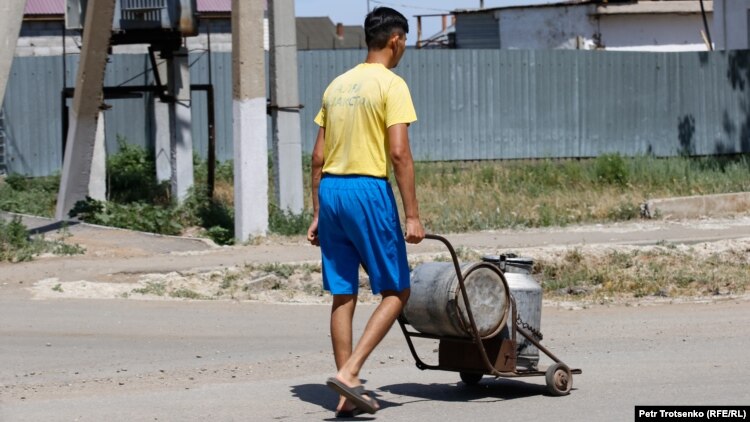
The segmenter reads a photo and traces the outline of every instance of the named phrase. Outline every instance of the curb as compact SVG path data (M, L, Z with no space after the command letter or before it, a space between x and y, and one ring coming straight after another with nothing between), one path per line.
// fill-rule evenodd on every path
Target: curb
M720 194L680 197L657 199L652 199L641 205L641 215L647 218L657 218L664 219L697 218L709 216L714 217L746 213L750 212L750 192L739 192L741 193Z

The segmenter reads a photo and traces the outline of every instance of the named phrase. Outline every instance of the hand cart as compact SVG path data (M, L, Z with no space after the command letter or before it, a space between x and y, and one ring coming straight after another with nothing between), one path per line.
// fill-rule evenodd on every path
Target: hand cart
M533 333L520 324L515 299L510 294L511 329L502 331L490 338L481 339L472 311L457 254L448 240L438 235L428 234L424 238L441 241L449 250L457 276L460 293L464 303L469 325L469 337L441 336L407 330L408 322L403 314L397 319L419 370L442 370L459 372L461 379L468 385L477 384L484 375L513 378L518 377L545 376L547 390L550 395L557 396L568 395L572 388L573 374L582 374L581 369L571 369L550 351L542 345ZM534 366L526 368L517 366L517 337L519 333L555 362L543 371ZM414 337L439 340L439 365L426 364L418 355L412 340ZM501 270L499 272L502 282L507 286L507 282Z

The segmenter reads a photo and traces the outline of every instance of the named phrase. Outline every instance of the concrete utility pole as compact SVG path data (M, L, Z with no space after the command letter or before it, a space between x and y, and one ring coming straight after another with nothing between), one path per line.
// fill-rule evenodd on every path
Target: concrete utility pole
M157 180L159 182L170 181L172 176L171 165L171 149L170 108L169 104L163 101L159 98L154 98L155 139L155 161ZM157 71L162 84L169 80L166 60L163 60L157 64Z
M90 197L97 200L104 201L107 199L107 186L106 182L107 178L106 167L106 147L105 124L105 111L100 111L98 116L91 168L89 179L89 184L88 188Z
M187 48L183 46L168 59L169 79L168 83L169 94L174 99L169 105L169 117L171 156L171 191L174 198L180 203L185 199L194 182L193 171L193 150L191 126L191 99L190 74Z
M266 110L264 51L264 0L232 0L232 48L233 70L233 126L234 170L235 239L241 242L247 241L250 236L264 236L268 229L268 156Z
M94 154L97 122L103 97L103 86L115 6L115 0L89 1L87 5L83 39L72 107L70 111L70 122L55 216L58 221L66 219L69 212L77 201L82 200L88 195L92 162Z
M277 203L280 209L295 214L301 214L304 208L302 173L302 150L300 134L300 124L296 32L294 0L270 0L269 4L269 29L271 41L270 67L271 79L272 126L274 153L273 171L276 184Z
M26 0L3 0L0 6L0 108L4 99L5 90L11 67L24 14Z

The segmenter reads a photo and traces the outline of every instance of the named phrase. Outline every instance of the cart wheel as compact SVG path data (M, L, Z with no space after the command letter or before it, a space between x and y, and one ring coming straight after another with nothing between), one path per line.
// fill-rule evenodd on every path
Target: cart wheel
M483 376L483 374L481 373L469 372L460 372L460 377L462 381L466 384L471 386L475 385L479 383Z
M555 363L547 369L545 375L547 390L552 396L561 396L568 395L572 388L573 380L571 371L568 366L562 363Z

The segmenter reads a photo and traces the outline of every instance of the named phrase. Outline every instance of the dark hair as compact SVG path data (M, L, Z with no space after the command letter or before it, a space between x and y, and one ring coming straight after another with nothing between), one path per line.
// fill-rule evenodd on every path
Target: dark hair
M400 13L392 8L384 7L377 7L366 16L364 24L366 43L369 49L379 50L385 48L389 39L394 31L400 31L401 35L409 32L409 27L407 19Z

